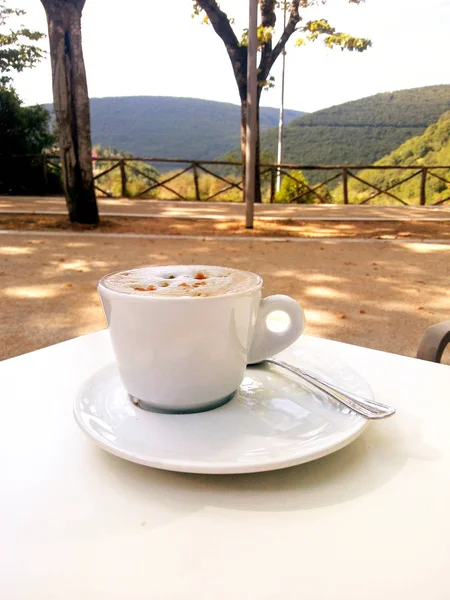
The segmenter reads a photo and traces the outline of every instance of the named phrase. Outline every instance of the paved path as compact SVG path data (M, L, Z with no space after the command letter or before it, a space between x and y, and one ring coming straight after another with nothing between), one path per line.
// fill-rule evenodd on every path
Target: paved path
M408 237L408 239L393 236L378 237L364 236L352 237L324 236L306 237L272 236L230 235L223 236L217 235L200 235L166 234L160 233L152 234L125 232L109 232L89 231L89 237L95 239L109 238L151 240L157 241L174 239L192 242L194 240L204 242L219 241L223 242L232 241L251 242L259 240L269 243L280 243L284 242L301 244L313 242L325 242L329 243L346 242L357 244L371 242L378 244L384 243L397 244L412 243L450 246L450 239L435 237L428 238L418 237ZM37 237L75 237L83 234L78 231L68 231L36 230L29 229L25 230L0 230L0 245L4 242L3 238L22 236L27 238L31 235Z
M292 220L347 221L450 221L450 206L429 207L409 206L327 205L288 205L272 204L272 205L255 205L255 217L262 219ZM245 205L236 203L202 202L178 202L136 199L98 199L100 215L106 216L163 217L225 219L244 219ZM64 199L59 197L14 197L0 196L0 213L13 213L66 214L66 207Z

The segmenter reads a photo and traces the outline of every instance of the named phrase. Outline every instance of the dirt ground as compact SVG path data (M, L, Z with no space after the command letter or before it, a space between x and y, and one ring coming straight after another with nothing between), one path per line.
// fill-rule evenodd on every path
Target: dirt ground
M376 234L391 236L385 240L338 239L327 241L308 239L286 241L229 239L135 238L117 235L103 237L89 232L67 233L50 224L51 233L27 233L27 227L46 229L46 223L15 221L5 215L0 219L4 230L0 235L0 279L1 283L0 358L10 357L103 328L105 323L96 288L97 280L106 272L148 264L219 264L248 269L260 273L265 279L264 294L283 293L293 295L304 307L307 318L307 333L314 335L407 355L414 357L420 337L428 325L450 318L450 244L409 242L408 238L389 241L403 231L415 237L420 234L409 229ZM323 236L329 236L329 224L307 223ZM111 233L133 225L114 220L116 224L101 230ZM192 227L196 234L205 235L204 224L193 222ZM447 238L449 234L439 229L436 237ZM166 227L173 228L179 224L166 220ZM18 226L25 231L14 231Z

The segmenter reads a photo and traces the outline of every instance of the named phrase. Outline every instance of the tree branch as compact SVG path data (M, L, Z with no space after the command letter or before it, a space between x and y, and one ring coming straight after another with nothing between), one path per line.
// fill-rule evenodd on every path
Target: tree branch
M215 0L196 0L195 4L199 6L207 15L212 26L217 34L222 40L225 46L230 59L238 86L241 92L241 86L244 85L246 90L246 82L247 56L246 49L241 46L231 26L230 21L226 13L222 11Z
M259 69L258 79L261 83L266 81L273 65L280 54L285 47L288 40L296 30L297 25L300 21L299 8L300 0L293 0L291 3L289 19L281 36L274 48L272 50L272 41L270 44L270 52L264 52L264 46L263 49ZM270 2L267 1L266 4Z
M274 27L276 22L275 7L275 0L261 0L260 8L261 16L261 27L264 29ZM259 75L266 71L266 66L270 61L270 56L272 52L273 42L273 35L271 34L262 45L261 50L261 55L259 67ZM268 77L263 78L259 76L259 78L263 83ZM261 93L261 86L259 89L259 93Z
M275 0L261 0L260 8L261 18L261 27L274 27L276 22L275 11L275 4L276 4Z

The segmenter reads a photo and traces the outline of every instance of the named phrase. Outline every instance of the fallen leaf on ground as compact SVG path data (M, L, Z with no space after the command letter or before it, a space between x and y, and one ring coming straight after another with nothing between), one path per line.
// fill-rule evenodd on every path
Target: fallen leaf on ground
M364 309L360 309L360 314L366 314L366 311Z
M345 319L347 318L346 314L342 313L338 315L338 318L341 319Z
M418 306L417 309L419 310L423 310L424 308L424 306Z

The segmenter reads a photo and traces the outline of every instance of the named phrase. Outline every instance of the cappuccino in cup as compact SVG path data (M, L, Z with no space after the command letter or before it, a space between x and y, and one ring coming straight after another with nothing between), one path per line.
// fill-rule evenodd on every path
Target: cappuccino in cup
M172 297L208 297L234 293L247 290L260 284L260 277L253 273L235 269L220 267L201 267L177 266L175 267L147 267L123 271L106 276L102 281L105 286L114 291L123 293L153 296Z
M243 379L247 364L261 361L285 349L302 334L305 324L303 312L299 304L289 296L277 295L261 298L262 278L255 273L221 266L189 265L151 266L120 271L106 275L100 280L98 288L103 305L113 348L122 382L132 401L143 409L171 413L188 413L213 409L231 400ZM285 332L273 332L268 329L266 321L269 314L276 311L287 313L290 323Z

